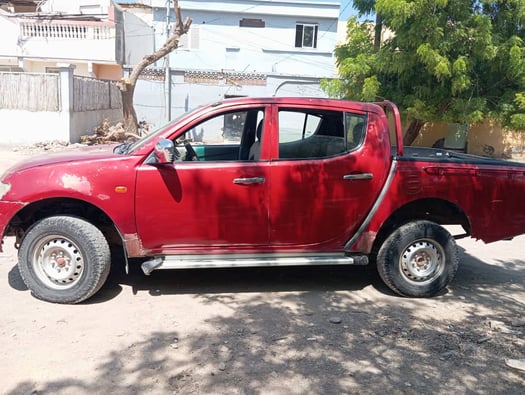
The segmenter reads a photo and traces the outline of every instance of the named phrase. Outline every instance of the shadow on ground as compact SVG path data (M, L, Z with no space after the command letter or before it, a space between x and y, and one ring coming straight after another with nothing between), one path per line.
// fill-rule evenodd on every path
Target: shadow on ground
M495 393L518 394L525 392L525 375L505 366L504 359L525 357L523 328L511 328L510 320L523 315L525 272L525 261L514 261L493 265L478 260L462 250L462 264L450 292L432 299L406 299L393 296L383 286L374 272L366 268L301 268L162 271L145 278L136 268L125 278L120 271L113 272L108 283L92 303L99 303L118 296L117 290L130 286L136 292L147 292L153 296L188 294L204 305L226 305L236 312L230 316L213 315L205 324L214 330L202 329L182 338L177 331L159 331L123 350L109 350L105 360L98 367L96 380L84 381L72 375L70 379L48 382L36 388L29 382L21 383L9 393L101 393L136 394L147 392L193 394L321 393L325 394L389 392L394 394ZM460 302L462 321L435 318L427 311L453 301ZM359 292L370 285L379 291L379 297L372 298ZM502 321L507 330L495 330L489 323ZM490 308L492 316L486 317L486 308Z

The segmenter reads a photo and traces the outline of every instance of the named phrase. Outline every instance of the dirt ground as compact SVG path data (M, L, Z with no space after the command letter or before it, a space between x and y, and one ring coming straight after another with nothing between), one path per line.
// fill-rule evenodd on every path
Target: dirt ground
M0 394L263 394L525 394L525 371L508 366L512 361L525 359L525 235L512 240L487 245L470 239L459 240L461 263L456 279L445 293L430 299L409 299L395 296L383 285L375 272L367 267L250 269L158 271L147 278L136 265L128 276L123 273L121 261L117 260L108 282L95 297L79 305L55 305L34 299L23 283L16 266L17 260L12 238L6 239L4 253L0 255ZM0 151L0 172L12 162L39 150L20 150L4 147Z

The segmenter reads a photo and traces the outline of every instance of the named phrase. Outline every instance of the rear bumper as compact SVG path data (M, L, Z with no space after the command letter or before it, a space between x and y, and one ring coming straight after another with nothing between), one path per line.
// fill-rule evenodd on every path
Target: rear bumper
M25 204L21 202L16 202L0 201L0 252L3 252L2 244L1 242L3 239L9 223L13 217L19 210L25 206Z

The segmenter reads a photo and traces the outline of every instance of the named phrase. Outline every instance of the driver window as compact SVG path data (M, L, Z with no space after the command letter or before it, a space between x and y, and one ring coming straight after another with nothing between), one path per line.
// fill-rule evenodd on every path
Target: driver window
M209 118L195 126L176 139L175 144L176 149L178 150L183 161L232 161L242 159L246 159L251 146L256 139L256 122L262 118L264 113L262 109L250 109L250 110L230 112L225 113Z

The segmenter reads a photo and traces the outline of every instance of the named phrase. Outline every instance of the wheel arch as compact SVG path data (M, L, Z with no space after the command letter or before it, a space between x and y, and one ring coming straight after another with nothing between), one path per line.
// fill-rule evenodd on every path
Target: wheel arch
M8 225L6 235L12 235L16 236L16 242L18 245L29 228L38 221L51 216L58 215L66 215L73 216L84 219L98 228L104 235L110 245L123 245L123 239L119 230L114 222L105 212L95 205L91 203L78 199L70 198L49 198L33 202L25 206L14 215Z
M463 210L457 205L447 200L438 198L426 198L410 202L398 208L383 222L378 231L372 246L372 254L375 255L378 251L382 244L393 231L406 223L419 220L427 220L442 225L460 225L464 229L465 233L462 237L471 235L471 226L469 218Z

